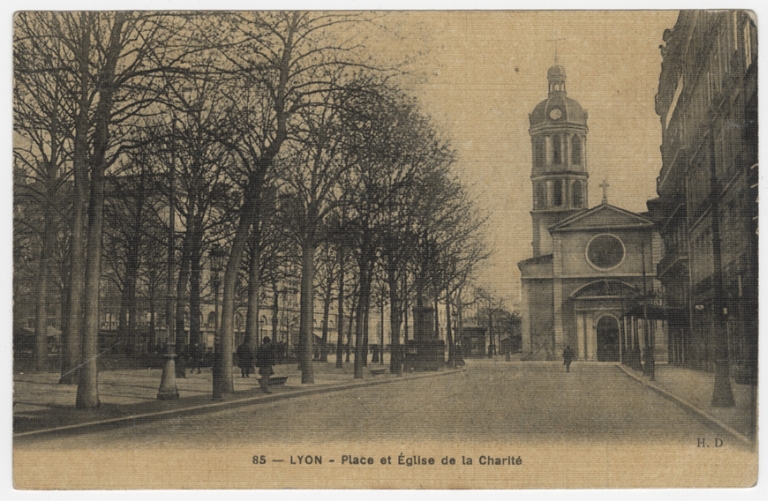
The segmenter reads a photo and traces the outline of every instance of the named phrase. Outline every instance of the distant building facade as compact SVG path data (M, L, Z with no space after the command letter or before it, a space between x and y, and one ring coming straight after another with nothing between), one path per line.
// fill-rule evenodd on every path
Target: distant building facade
M718 358L717 335L727 335L732 374L752 381L756 373L758 329L757 295L758 281L757 216L758 129L757 122L757 35L754 19L746 11L682 11L673 29L664 31L663 59L655 110L660 117L663 137L661 149L663 164L657 180L658 199L648 202L652 217L658 221L665 253L658 267L665 306L682 311L669 323L669 362L712 371Z
M666 355L666 335L660 321L644 318L640 321L627 315L638 297L656 288L654 261L658 260L661 249L654 222L647 215L634 213L609 204L607 198L607 183L602 183L603 199L600 205L588 209L587 114L576 101L566 96L566 70L556 63L548 72L548 98L537 105L529 117L532 148L532 173L533 205L531 213L533 229L533 257L517 264L521 272L522 350L531 358L556 359L569 344L579 360L624 361L629 353L641 353L649 343Z

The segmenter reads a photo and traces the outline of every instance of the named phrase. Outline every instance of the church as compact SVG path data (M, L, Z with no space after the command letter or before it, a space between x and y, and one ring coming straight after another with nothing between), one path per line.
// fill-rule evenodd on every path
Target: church
M532 151L532 203L533 257L517 263L521 274L522 346L525 359L554 360L560 357L565 347L570 345L578 360L626 362L634 356L639 360L648 345L657 347L656 359L666 360L666 337L663 322L637 314L638 300L649 301L657 284L655 266L661 252L661 244L653 221L644 214L634 213L608 203L607 182L600 183L603 190L602 204L588 208L588 188L587 111L566 94L566 73L555 57L555 63L547 72L548 97L537 105L529 116Z

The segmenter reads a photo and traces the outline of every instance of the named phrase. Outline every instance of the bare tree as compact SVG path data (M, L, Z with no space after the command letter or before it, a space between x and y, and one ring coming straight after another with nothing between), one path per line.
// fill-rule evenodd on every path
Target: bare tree
M61 368L64 374L79 366L79 382L76 403L78 407L95 407L99 405L96 360L98 353L99 309L105 186L105 174L127 147L126 140L139 115L146 112L153 102L156 91L153 76L165 70L164 65L172 65L165 56L173 52L177 60L179 46L171 42L184 16L168 16L156 13L108 12L78 12L44 13L27 12L16 15L17 31L29 39L38 38L57 41L62 50L60 54L47 52L62 62L60 76L67 85L69 102L73 105L67 112L72 124L68 132L72 140L74 183L71 253L72 258L69 309L66 324L67 328L65 365L70 366L78 349L77 362L71 367ZM84 307L82 325L79 307L82 303ZM83 210L87 195L88 201L87 213ZM86 185L90 173L90 186Z
M51 13L32 17L18 15L15 20L17 29L14 34L14 162L26 175L23 181L15 184L21 195L34 202L43 211L42 224L34 226L39 228L40 241L35 294L36 310L34 357L33 370L44 370L47 352L47 333L51 268L62 208L56 197L67 177L72 153L72 110L69 99L71 87L63 76L66 72L64 57L67 49L59 38L41 35L54 23Z
M359 16L351 14L332 14L295 12L254 12L237 14L230 19L231 24L224 31L240 42L223 52L230 66L242 73L242 85L232 96L232 117L239 132L232 138L230 145L239 157L245 178L238 224L231 247L223 284L222 320L218 336L220 349L217 355L217 369L214 380L214 396L219 397L234 390L231 374L235 296L235 283L249 233L260 212L258 205L261 192L274 171L274 163L286 142L295 138L301 123L300 112L317 106L330 84L329 76L336 73L335 68L361 63L356 54L359 50L354 40L342 38L344 27L355 22ZM301 379L311 382L312 377L308 374Z

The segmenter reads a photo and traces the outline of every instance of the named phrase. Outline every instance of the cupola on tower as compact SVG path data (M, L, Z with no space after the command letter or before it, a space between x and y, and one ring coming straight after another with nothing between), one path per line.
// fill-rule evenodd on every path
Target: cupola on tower
M533 206L531 211L533 230L533 257L552 253L552 238L547 228L587 207L588 179L586 147L587 125L587 112L574 100L566 96L566 72L555 56L555 64L547 70L548 98L537 105L529 116L532 147L532 170Z

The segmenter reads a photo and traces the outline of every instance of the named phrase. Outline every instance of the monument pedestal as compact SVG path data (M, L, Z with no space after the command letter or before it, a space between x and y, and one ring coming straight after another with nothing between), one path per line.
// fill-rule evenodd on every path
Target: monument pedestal
M434 309L429 307L415 307L413 311L414 325L414 338L406 343L405 365L407 369L420 371L437 371L445 364L445 342L437 338L434 331Z

